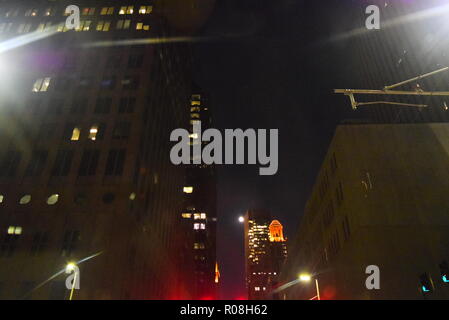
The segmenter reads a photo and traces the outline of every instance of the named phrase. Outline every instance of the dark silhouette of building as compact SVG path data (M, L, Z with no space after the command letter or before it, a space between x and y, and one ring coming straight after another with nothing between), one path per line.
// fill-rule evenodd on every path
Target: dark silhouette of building
M449 123L431 123L427 124L359 124L338 126L308 201L295 236L290 242L289 258L282 273L282 282L287 283L297 279L299 273L308 273L318 280L322 299L447 299L449 295L449 286L442 278L441 267L449 258L449 201L447 195L449 176L448 138ZM315 295L315 286L298 283L285 290L285 298L290 299L308 299ZM379 289L368 290L365 282L372 272L366 273L367 267L372 265L379 267ZM421 276L428 274L433 281L434 291L426 293L422 290Z
M77 1L81 11L81 26L76 30L67 30L65 9L72 1L43 1L1 1L0 6L0 39L4 52L0 55L2 74L10 79L0 84L1 113L0 138L3 147L0 152L0 298L65 299L71 291L66 289L64 269L69 262L75 262L80 270L80 290L75 290L74 299L174 299L191 297L190 289L182 277L182 266L178 253L183 248L179 238L182 228L179 217L182 210L185 172L183 167L172 165L169 158L171 130L185 126L188 116L186 108L191 92L190 50L187 44L162 41L156 45L134 39L169 38L178 35L166 22L158 1Z
M265 210L254 210L252 209L247 211L244 222L245 226L245 259L246 281L249 300L267 299L278 298L273 294L273 290L277 288L279 284L279 274L287 256L287 246L286 239L283 235L283 228L278 220L272 220L271 214Z
M193 152L191 165L186 165L186 174L184 191L185 195L185 202L182 217L184 225L185 248L183 254L187 272L186 279L190 279L192 287L192 294L195 299L216 299L219 279L216 275L217 264L216 251L216 225L217 221L216 210L216 178L214 165L200 164L193 164ZM196 144L206 144L193 131L193 121L201 121L202 131L208 129L211 125L210 108L207 97L195 84L188 108L190 113L189 129L192 146Z

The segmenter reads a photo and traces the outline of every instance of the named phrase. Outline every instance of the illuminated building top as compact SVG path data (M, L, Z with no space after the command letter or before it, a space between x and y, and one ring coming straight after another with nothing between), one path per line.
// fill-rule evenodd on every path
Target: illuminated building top
M283 235L283 227L281 223L277 220L273 220L269 226L269 236L270 242L285 242L286 240Z

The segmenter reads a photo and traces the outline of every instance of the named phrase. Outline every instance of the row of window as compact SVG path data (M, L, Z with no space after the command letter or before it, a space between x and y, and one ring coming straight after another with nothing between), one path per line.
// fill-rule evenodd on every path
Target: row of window
M104 176L117 176L122 174L124 168L126 153L126 149L111 149L108 154L106 162L106 166ZM100 151L93 149L86 149L83 153L78 173L79 176L94 176L96 172L100 156ZM67 176L71 167L74 154L74 150L59 150L56 156L51 172L51 176ZM21 159L21 153L17 151L11 151L6 153L0 164L0 177L11 177L15 176L17 170ZM41 150L33 152L30 162L25 170L25 176L39 176L44 171L49 151Z
M101 32L107 32L113 30L113 25L115 22L115 30L127 30L134 29L140 31L150 31L150 25L139 21L134 23L129 19L124 19L115 21L102 21L82 20L77 28L73 29L77 32L95 30ZM16 33L21 34L35 32L51 31L64 32L71 31L67 26L65 22L59 23L55 25L50 22L36 24L32 23L22 23L2 22L0 25L0 33Z
M44 92L48 91L52 83L56 82L54 86L56 91L65 91L69 89L72 85L74 79L64 78L59 78L58 81L53 81L51 77L45 77L36 79L32 87L32 92ZM122 79L120 81L121 88L125 90L130 89L138 89L140 82L140 77L135 75L130 76L126 76ZM100 89L107 89L111 90L116 88L116 76L104 76L99 83ZM81 77L78 82L78 88L91 88L93 84L93 77L89 76Z
M55 98L50 100L46 109L47 110L43 110L42 105L43 101L42 97L33 96L28 103L32 112L35 114L43 112L49 115L59 115L63 113L64 100L60 98ZM94 114L107 114L111 112L111 108L113 101L111 97L98 97L94 109ZM83 114L87 111L88 99L85 97L79 96L74 98L69 111L72 114ZM123 97L119 99L118 113L133 113L136 103L136 97Z
M130 6L112 7L102 7L98 8L94 7L84 7L80 8L80 12L81 16L93 16L97 13L102 16L107 15L113 15L116 11L120 15L131 15L137 12L138 14L143 15L151 14L153 10L153 5L142 5L138 6L128 5ZM53 7L48 7L44 9L35 8L31 8L23 9L15 7L15 8L7 10L1 15L7 18L16 17L23 15L26 17L38 17L39 15L47 17L50 16L54 16L57 14L57 10ZM61 14L63 16L68 16L65 7Z
M60 197L60 194L52 194L47 198L46 203L49 205L53 205L57 203ZM29 194L25 194L20 197L19 202L20 205L25 205L30 203L33 197ZM103 195L102 200L105 203L112 203L115 199L115 194L108 192ZM83 194L79 194L74 199L75 203L79 204L83 204L87 198ZM12 228L8 230L8 234L21 234L22 230L21 228L17 229ZM134 201L136 198L136 193L132 192L129 196L129 200ZM5 195L0 195L0 204L4 203L5 199Z
M14 253L18 246L18 242L22 235L23 230L21 226L9 226L6 233L0 240L0 257L11 257ZM77 247L77 245L80 239L80 232L76 230L70 230L65 232L62 240L61 253L62 256L70 256ZM49 232L36 232L33 236L32 244L30 249L32 255L37 255L41 253L48 247L49 239Z

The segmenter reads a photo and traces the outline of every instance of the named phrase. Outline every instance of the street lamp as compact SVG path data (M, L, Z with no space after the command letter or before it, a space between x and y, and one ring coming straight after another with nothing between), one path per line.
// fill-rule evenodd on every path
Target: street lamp
M312 275L305 273L300 273L298 277L300 282L310 282L312 279ZM321 300L320 297L319 287L318 280L315 276L315 282L317 295L316 296L317 300ZM312 299L315 298L314 296Z
M76 280L77 274L76 269L78 268L76 264L76 263L71 262L66 265L66 273L69 273L74 272L74 277L72 286L70 295L69 300L72 300L75 287L75 286L77 279Z
M244 217L242 216L241 215L238 219L239 222L242 223L245 221Z

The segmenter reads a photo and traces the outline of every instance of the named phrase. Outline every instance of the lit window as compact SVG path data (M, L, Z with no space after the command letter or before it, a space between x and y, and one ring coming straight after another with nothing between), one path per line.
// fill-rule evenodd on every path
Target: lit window
M87 8L83 8L82 13L82 15L94 15L95 11L95 7L85 7Z
M198 223L194 223L194 230L199 230L200 226L200 224Z
M51 78L49 77L45 77L47 78L40 78L35 81L32 91L35 92L46 92L50 84Z
M22 227L20 226L9 226L7 232L10 235L18 235L22 234Z
M150 26L145 24L145 25L142 23L140 22L136 24L136 30L141 30L148 31L150 28Z
M205 230L205 225L206 224L202 223L201 222L200 227L201 230Z
M150 14L152 11L152 6L140 6L139 13L140 14Z
M130 194L129 199L130 200L135 200L136 196L136 192L135 194L134 192Z
M52 195L48 197L47 202L48 205L53 205L57 203L59 196L58 194L52 194Z
M47 8L44 13L45 16L52 16L53 14L53 9L51 8Z
M201 102L199 101L191 101L191 105L194 106L196 106L197 104L197 106L201 105Z
M194 220L202 219L201 218L201 217L200 213L195 213L194 216Z
M110 21L99 21L96 28L97 31L109 31L110 27Z
M74 141L78 141L80 137L80 129L77 127L75 127L72 132L71 140Z
M29 195L26 195L22 196L20 200L19 199L19 203L22 204L20 205L27 204L31 201L31 195L27 194Z
M255 291L260 291L260 287L255 287L255 289L254 287Z
M189 194L193 193L193 187L189 186L187 187L185 187L183 188L183 192Z
M4 196L2 195L0 195L0 203L3 203L4 199Z
M89 133L88 139L95 141L96 139L96 138L98 131L98 127L99 126L95 125L90 128Z
M206 214L205 213L201 213L200 218L202 219L206 219Z
M191 213L182 213L182 217L188 219L192 218L191 217Z
M133 14L134 10L133 11L133 6L127 6L129 7L124 6L122 7L121 7L119 11L119 15L129 14Z
M103 7L100 13L100 15L112 15L114 11L114 7Z

